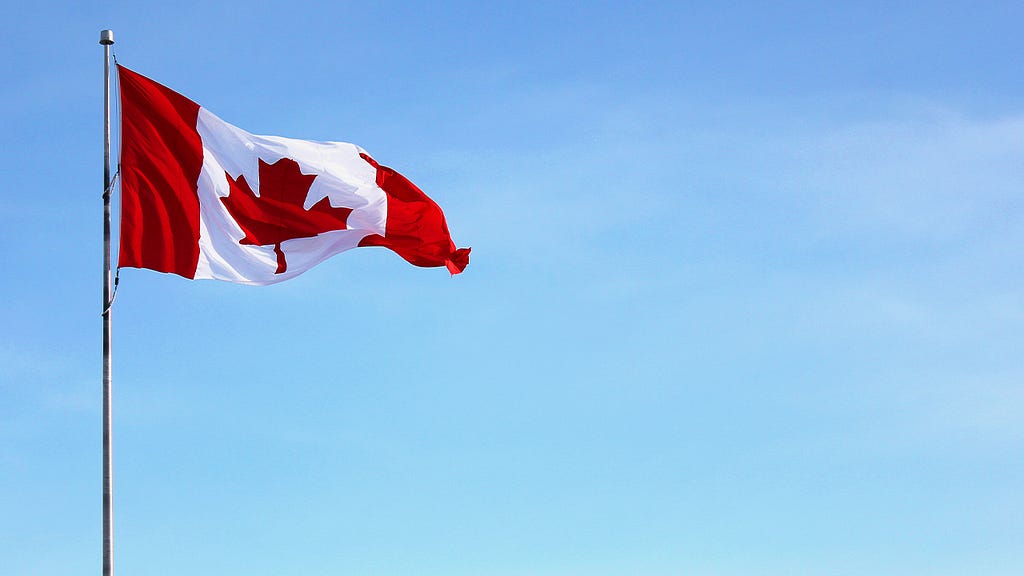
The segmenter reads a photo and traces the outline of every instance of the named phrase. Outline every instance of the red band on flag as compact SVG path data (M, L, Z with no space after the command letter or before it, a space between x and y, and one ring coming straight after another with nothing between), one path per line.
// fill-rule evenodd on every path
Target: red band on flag
M122 210L118 267L146 268L194 278L199 255L200 206L197 190L197 181L202 168L203 156L201 139L195 128L200 106L187 98L122 66L118 66L122 116L121 169Z
M367 236L360 242L359 246L380 246L387 247L412 264L423 267L446 266L452 275L461 273L469 263L470 248L457 249L451 238L444 215L440 207L414 184L395 170L380 165L367 154L363 153L359 155L377 169L376 183L388 195L386 228L385 237L375 234Z

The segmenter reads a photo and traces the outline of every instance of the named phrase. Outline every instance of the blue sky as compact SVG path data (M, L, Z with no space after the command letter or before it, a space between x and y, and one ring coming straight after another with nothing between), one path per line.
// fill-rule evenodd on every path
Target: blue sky
M126 574L621 575L1016 575L1024 572L1024 361L1024 229L1024 92L1020 3L585 3L109 3L34 2L11 8L0 100L5 111L0 300L0 552L7 574L42 575L100 572L100 342L102 54L99 30L114 29L118 61L189 96L227 121L255 133L355 142L414 181L444 207L456 242L473 247L473 261L462 276L413 267L382 248L347 251L293 281L265 288L189 281L148 271L124 270L114 311L115 571Z

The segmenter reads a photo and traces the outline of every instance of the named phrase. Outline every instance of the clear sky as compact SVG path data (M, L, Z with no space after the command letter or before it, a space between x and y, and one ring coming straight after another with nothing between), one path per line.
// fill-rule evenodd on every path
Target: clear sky
M463 275L412 267L383 248L342 253L293 281L261 289L125 269L114 310L115 572L127 575L696 575L1015 576L1024 573L1024 50L1021 2L142 2L127 2L19 2L6 5L0 229L0 573L37 576L100 573L102 61L99 30L114 29L118 61L194 99L227 121L254 133L355 142L414 181L444 207L456 243L474 250Z

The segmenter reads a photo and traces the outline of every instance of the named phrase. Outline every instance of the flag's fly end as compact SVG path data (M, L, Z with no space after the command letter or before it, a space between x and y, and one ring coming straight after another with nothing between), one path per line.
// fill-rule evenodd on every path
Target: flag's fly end
M452 258L446 261L446 266L452 275L460 274L466 267L468 265L471 248L464 248L462 249L458 249L452 254Z

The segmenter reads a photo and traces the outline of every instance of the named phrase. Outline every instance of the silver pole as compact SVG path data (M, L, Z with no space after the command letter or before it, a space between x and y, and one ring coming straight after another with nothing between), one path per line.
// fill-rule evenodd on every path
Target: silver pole
M102 350L103 356L103 515L102 523L103 535L103 576L113 576L113 527L112 504L112 450L111 353L111 306L112 302L110 246L111 228L110 206L111 186L110 143L110 47L114 42L113 32L109 30L101 30L100 43L104 49L104 230L103 289L103 306L102 310L103 336Z

